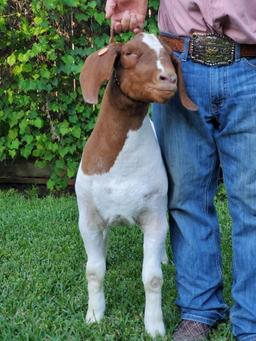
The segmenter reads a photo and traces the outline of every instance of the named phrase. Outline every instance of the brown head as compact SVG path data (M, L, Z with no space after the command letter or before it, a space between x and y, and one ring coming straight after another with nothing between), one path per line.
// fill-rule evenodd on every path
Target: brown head
M123 94L134 100L147 103L152 102L156 102L163 103L167 101L174 95L178 88L181 101L184 106L190 110L197 110L197 106L189 99L186 93L182 77L181 67L179 62L161 43L157 37L152 34L144 33L140 33L125 44L111 44L106 48L95 52L88 57L81 72L80 79L84 100L89 103L97 103L100 85L114 76L114 81L118 84Z

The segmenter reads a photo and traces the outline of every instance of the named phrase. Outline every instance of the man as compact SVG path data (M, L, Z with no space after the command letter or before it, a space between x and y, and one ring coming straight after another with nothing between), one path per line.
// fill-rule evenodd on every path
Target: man
M164 34L165 43L172 47L182 64L183 76L189 97L198 105L198 112L190 112L182 107L177 96L168 103L163 105L158 104L153 106L153 118L169 177L170 188L169 201L171 236L176 272L178 295L177 303L181 310L181 322L173 336L174 341L192 341L203 340L215 324L226 317L227 307L223 300L222 289L221 257L219 227L213 201L216 191L219 166L221 165L233 223L232 230L233 258L233 279L232 292L234 304L230 312L230 317L234 334L239 341L256 341L256 138L256 44L256 1L231 0L214 1L206 0L161 0L158 19L160 31ZM108 0L106 4L106 17L111 18L114 29L118 32L129 30L137 32L142 29L147 7L146 0Z

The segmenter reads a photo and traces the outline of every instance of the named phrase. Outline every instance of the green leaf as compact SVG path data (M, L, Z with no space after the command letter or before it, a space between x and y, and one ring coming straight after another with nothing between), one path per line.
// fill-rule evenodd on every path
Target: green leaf
M22 65L16 65L13 70L13 74L16 75L18 75L22 73L23 67Z
M76 169L70 168L68 168L67 171L67 176L70 178L74 177L76 173Z
M56 153L56 152L59 148L58 144L56 143L52 143L51 141L48 145L49 150L55 153Z
M33 67L31 63L26 63L28 64L24 64L22 70L25 72L30 73L32 71Z
M35 165L36 167L41 168L45 168L47 166L47 162L39 160L36 160Z
M55 181L54 183L53 179L50 178L47 183L47 187L49 190L53 190L55 187Z
M26 144L31 144L33 140L33 136L31 135L26 135L24 138L24 140L28 143Z
M33 147L33 145L29 144L28 144L23 148L21 150L21 154L25 159L29 159L28 158L31 154Z
M15 139L15 140L11 142L10 147L10 149L18 149L20 144L20 143L18 139Z
M16 128L12 128L14 129L10 129L8 133L8 137L12 140L16 139L16 138L18 135L18 129Z
M11 105L13 102L13 91L10 89L7 90L8 97L8 101Z
M8 152L12 159L13 158L14 158L17 152L16 150L12 149L13 150L8 150Z
M74 57L70 55L63 55L65 56L61 57L62 61L66 64L69 65L69 64L73 64L74 62Z
M25 133L27 129L29 124L29 120L28 119L24 119L19 123L20 133L23 134Z
M64 4L65 4L71 7L75 7L77 5L78 1L76 0L62 0Z
M88 7L93 8L94 9L97 5L96 1L89 1L88 3Z
M59 127L60 134L63 136L67 134L68 132L69 134L69 125L67 121L66 120L60 124Z
M41 25L43 21L43 18L38 16L36 16L35 18L34 16L34 21L35 25Z
M97 22L101 25L105 20L105 14L102 12L96 12L94 15Z
M88 15L84 13L77 13L76 12L75 17L78 21L79 22L83 21L81 20L86 21L88 19Z
M76 162L69 160L68 159L67 166L67 175L69 178L73 178L75 175L77 171L77 166L78 166Z
M57 59L57 55L54 49L50 49L52 50L47 51L47 58L52 61L56 60Z
M13 54L11 54L11 55L7 57L7 63L11 66L13 66L15 64L16 60L16 56Z
M48 79L50 78L51 74L49 70L45 69L41 69L40 73L43 78Z
M65 166L65 164L64 160L57 160L55 164L55 165L56 170L60 171L58 170L63 170Z
M29 54L25 53L19 53L18 58L19 61L22 62L27 62L29 59Z
M42 128L44 124L43 120L40 118L36 118L36 119L32 121L32 123L35 127L40 128Z
M76 126L72 128L71 133L73 136L79 139L81 135L81 128L78 126Z

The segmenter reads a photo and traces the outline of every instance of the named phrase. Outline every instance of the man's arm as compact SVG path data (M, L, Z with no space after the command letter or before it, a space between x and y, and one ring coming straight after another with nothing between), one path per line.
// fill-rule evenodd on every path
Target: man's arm
M107 0L105 9L106 13L106 18L111 19L111 24L115 32L127 31L129 30L135 33L140 32L143 28L145 18L147 10L147 0Z

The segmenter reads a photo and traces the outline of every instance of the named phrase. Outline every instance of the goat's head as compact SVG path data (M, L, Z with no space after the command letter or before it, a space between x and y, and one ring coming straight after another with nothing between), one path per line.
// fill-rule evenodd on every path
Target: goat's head
M165 102L173 96L178 88L182 104L189 110L196 110L197 106L189 99L186 93L182 77L181 67L179 62L161 43L155 35L143 33L137 35L125 44L111 44L106 48L95 52L87 58L80 76L80 81L84 98L87 103L97 103L99 89L102 83L110 79L112 75L123 93L135 100L143 102Z

